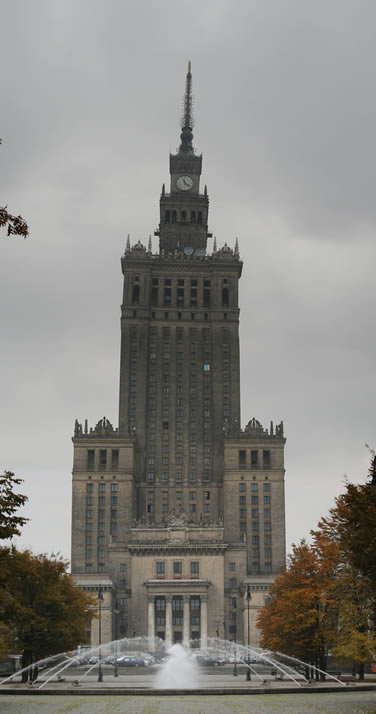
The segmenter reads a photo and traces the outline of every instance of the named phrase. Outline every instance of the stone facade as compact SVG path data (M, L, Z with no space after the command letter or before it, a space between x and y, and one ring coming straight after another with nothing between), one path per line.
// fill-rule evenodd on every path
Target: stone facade
M119 426L118 430L104 417L91 429L75 421L74 441L72 517L72 573L81 587L102 592L102 641L133 635L159 636L169 642L207 642L207 637L216 636L247 641L249 616L252 644L259 643L255 616L264 603L271 581L285 563L284 466L284 444L283 423L266 429L254 418L242 430L240 424L240 388L238 283L242 270L238 246L207 249L209 194L200 192L202 157L195 154L192 146L191 75L188 71L180 148L170 159L170 193L163 188L160 198L159 251L156 255L139 241L132 247L129 239L121 261L124 283L121 323ZM98 628L93 619L90 635L92 644L97 643ZM251 592L250 608L245 598L248 584Z

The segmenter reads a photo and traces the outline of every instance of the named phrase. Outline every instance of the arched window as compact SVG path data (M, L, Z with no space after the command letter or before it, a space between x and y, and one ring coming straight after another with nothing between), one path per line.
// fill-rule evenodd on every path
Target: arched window
M197 215L197 222L198 224L202 225L202 213L200 210Z
M196 223L196 213L195 211L191 211L191 223Z
M173 210L172 213L172 217L171 215L172 220L171 221L173 224L176 223L177 216L176 211L177 210Z
M167 210L165 212L165 223L170 223L170 212L171 211Z
M185 222L186 220L186 212L185 210L181 212L181 218L182 222Z

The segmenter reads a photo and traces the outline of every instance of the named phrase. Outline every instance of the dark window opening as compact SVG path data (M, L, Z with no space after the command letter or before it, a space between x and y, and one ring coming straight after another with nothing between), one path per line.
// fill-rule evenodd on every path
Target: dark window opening
M270 450L264 450L263 453L263 466L265 467L269 467L271 462L270 455Z
M196 223L196 213L195 211L191 211L191 223Z
M170 221L170 212L171 211L167 210L165 212L165 223L169 223Z
M134 305L139 303L140 291L140 287L138 283L137 283L133 285L132 296L132 304L134 304Z
M253 467L258 465L258 451L256 450L252 450L251 453L251 464Z
M119 450L117 449L113 449L112 452L112 470L117 470L119 465Z
M228 307L229 303L229 292L228 287L223 287L222 292L222 305Z
M100 450L100 454L99 463L100 469L102 469L106 468L107 458L107 450Z
M176 210L173 210L172 213L171 219L172 219L171 221L173 224L176 223L177 217Z
M202 213L200 210L197 215L197 223L200 225L202 225Z
M157 305L158 303L158 298L159 280L157 279L152 279L152 295L151 297L152 301L152 305Z
M239 467L244 469L246 466L246 451L244 450L239 450Z
M185 210L181 212L181 221L184 222L186 221L186 212Z
M87 466L88 470L93 470L95 465L95 450L89 449L87 453Z

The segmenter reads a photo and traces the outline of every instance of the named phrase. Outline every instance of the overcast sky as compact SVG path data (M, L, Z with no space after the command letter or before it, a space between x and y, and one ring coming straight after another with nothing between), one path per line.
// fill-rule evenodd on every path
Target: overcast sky
M181 104L188 58L192 60L195 117L194 146L204 156L203 175L210 197L209 225L220 246L238 237L244 268L241 283L241 370L243 426L254 415L267 427L270 420L284 420L286 437L286 509L288 546L306 536L344 488L344 474L358 483L365 479L370 457L364 445L376 446L375 314L376 156L376 3L372 0L139 0L1 0L0 94L0 204L28 219L31 238L0 238L1 347L0 396L0 467L12 470L25 480L21 490L30 497L26 511L31 520L18 543L39 552L70 553L72 434L75 417L93 425L104 415L117 425L122 280L120 258L129 232L132 240L146 242L158 224L160 185L168 180L168 157L178 147Z

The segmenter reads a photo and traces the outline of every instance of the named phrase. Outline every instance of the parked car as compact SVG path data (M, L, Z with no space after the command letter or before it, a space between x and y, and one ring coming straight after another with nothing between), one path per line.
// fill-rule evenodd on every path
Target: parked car
M118 666L131 667L143 666L144 663L141 664L141 662L139 658L134 656L122 656L117 659L117 662Z

